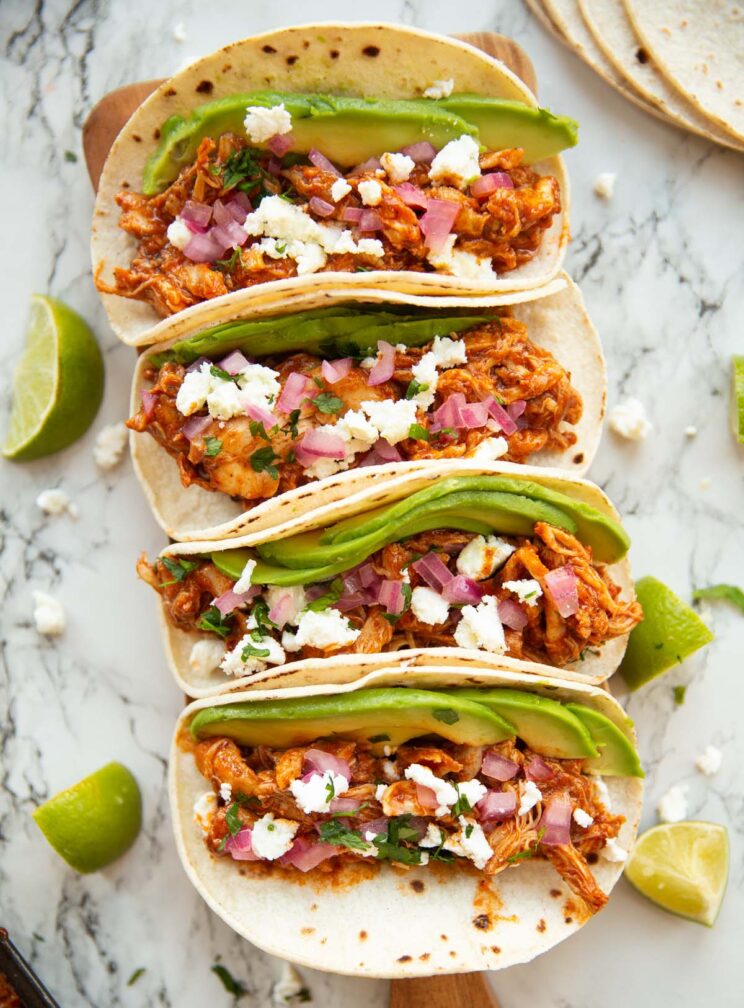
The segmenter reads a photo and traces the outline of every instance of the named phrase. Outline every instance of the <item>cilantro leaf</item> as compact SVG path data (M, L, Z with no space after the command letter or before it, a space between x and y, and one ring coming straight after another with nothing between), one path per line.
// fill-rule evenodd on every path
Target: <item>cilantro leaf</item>
M289 434L295 441L298 437L298 428L297 426L300 415L300 409L295 409L290 412L287 425L282 429Z
M76 153L70 150L64 150L64 158L66 162L72 163L76 163L78 160Z
M329 392L323 392L312 400L314 405L321 413L330 414L338 414L343 408L344 404L341 399Z
M421 864L421 852L415 847L404 846L406 842L416 841L419 835L417 829L410 826L411 814L407 814L388 819L387 833L378 835L372 842L377 849L377 858L381 860L390 860L405 864Z
M408 436L411 438L428 442L430 438L428 430L417 422L410 425Z
M221 981L225 990L236 998L240 998L248 992L243 983L235 979L225 967L218 963L211 966L211 970Z
M232 627L232 617L222 615L216 606L211 606L202 613L197 623L197 628L210 632L216 633L224 639L230 634Z
M251 658L263 659L269 657L270 653L269 649L257 647L249 643L242 648L241 655L241 660L246 663Z
M457 784L454 785L458 795L457 801L452 806L451 811L452 815L457 816L465 814L472 811L472 807L466 795L461 793Z
M267 602L262 598L258 598L255 603L251 611L251 614L255 620L260 637L264 637L273 629L277 629L277 625L269 617L269 607Z
M685 697L687 689L687 685L677 685L673 687L673 696L675 705L680 706L685 703Z
M321 612L331 607L342 596L344 589L344 585L341 578L336 578L331 583L327 592L323 595L307 604L306 609L316 612Z
M416 395L429 389L429 383L419 383L416 379L412 379L407 388L405 395L406 400L412 400Z
M225 381L235 382L236 378L217 365L213 364L210 367L210 374L214 377L219 378Z
M350 829L336 819L330 819L320 824L319 829L320 840L325 843L333 845L345 847L352 850L366 850L368 845L359 831Z
M269 444L266 447L259 449L252 454L250 458L252 468L256 472L265 472L274 480L278 479L278 468L273 464L279 457L275 453Z
M220 453L223 443L219 438L212 436L205 438L205 455L208 457L215 457Z
M182 581L188 573L198 568L200 562L196 561L188 561L182 558L161 557L161 561L172 576L171 580L161 583L161 588Z
M538 831L534 845L514 854L506 859L508 863L513 863L534 857L537 852L540 842L545 833L545 828L543 828Z
M137 981L146 971L146 967L139 967L133 971L129 978L127 982L127 986L130 987L134 985Z
M214 261L214 265L220 270L224 272L228 272L232 271L240 260L241 247L236 247L230 256L226 258Z
M242 827L242 822L239 814L240 804L237 802L232 802L228 808L226 814L225 819L230 835L235 837Z

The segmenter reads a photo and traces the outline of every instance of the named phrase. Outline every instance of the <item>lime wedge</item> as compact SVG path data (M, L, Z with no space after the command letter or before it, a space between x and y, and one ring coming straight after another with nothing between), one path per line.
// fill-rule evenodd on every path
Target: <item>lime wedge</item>
M40 458L58 451L74 442L88 429L98 410L103 393L104 373L102 356L94 335L84 320L60 301L41 295L33 295L24 352L16 368L13 381L13 404L8 431L2 451L6 458L20 461Z
M732 389L730 407L732 428L734 436L739 443L744 443L744 356L734 355L732 359Z
M66 790L62 791L37 808L33 814L35 821L54 850L78 872L85 873L96 871L110 864L119 857L134 843L141 826L141 795L136 780L128 769L118 762L111 762Z
M626 877L646 897L666 910L699 923L712 927L718 914L727 883L729 856L728 831L720 824L698 821L685 821L674 823L664 823L650 829L639 837L625 870Z
M654 577L646 576L635 583L635 591L644 613L644 620L631 631L628 647L619 670L631 690L635 690L668 669L681 662L697 650L713 640L713 635L697 614L665 585Z

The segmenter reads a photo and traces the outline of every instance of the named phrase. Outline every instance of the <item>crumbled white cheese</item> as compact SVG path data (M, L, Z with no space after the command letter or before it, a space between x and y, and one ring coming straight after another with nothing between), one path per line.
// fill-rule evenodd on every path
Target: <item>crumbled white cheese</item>
M506 649L506 644L503 627L498 614L497 603L495 596L488 596L476 606L466 605L461 609L462 617L455 630L454 637L458 646L468 649L481 649L498 654L504 653Z
M698 432L698 428L696 426L692 425L686 427L684 432L685 436L691 439L697 436Z
M608 812L611 811L611 807L612 803L609 791L605 782L601 776L593 776L593 782L595 791L598 798Z
M176 396L176 406L181 414L188 416L206 406L213 419L228 420L235 416L245 415L247 405L252 404L268 410L280 393L281 386L278 380L278 372L259 364L247 364L235 377L235 381L212 374L211 362L204 362L199 369L186 373Z
M505 438L500 436L485 439L478 444L471 457L476 459L489 460L495 460L502 457L508 452L508 444Z
M195 235L181 217L176 217L168 227L166 233L169 243L180 250L184 249Z
M594 185L594 190L595 194L604 199L609 200L613 197L617 174L606 172L598 175L595 180Z
M704 491L710 489L712 485L712 480L710 476L705 476L700 479L699 484L699 488Z
M411 599L411 609L414 615L419 621L428 625L435 625L445 623L449 614L449 605L444 598L431 588L423 586L413 588Z
M245 413L244 400L238 387L233 381L222 381L218 379L215 388L207 395L207 406L210 416L215 419L225 421Z
M191 649L188 661L190 670L197 676L205 676L217 669L225 655L225 647L222 641L209 638L205 638L196 642Z
M306 645L321 649L330 649L353 643L359 635L360 631L352 626L349 620L337 610L333 609L318 612L308 609L301 614L296 635L286 634L282 637L292 637L292 646L286 650L295 651Z
M128 431L123 421L104 426L97 434L93 451L94 461L99 468L106 471L115 467L121 461L127 443Z
M695 765L698 770L706 776L712 776L716 774L721 766L723 757L721 751L712 745L708 745L695 761Z
M493 856L493 852L481 826L472 819L461 816L457 818L461 827L459 831L446 839L443 845L443 849L470 859L478 869L483 869Z
M185 27L183 22L177 22L173 27L172 33L174 38L177 42L182 43L186 41L187 37Z
M630 440L644 440L652 429L652 424L647 418L643 404L637 398L629 398L624 402L617 405L609 412L609 424L612 430L619 435Z
M209 834L212 820L217 810L217 795L211 790L204 793L197 798L193 806L193 819L205 835Z
M464 134L459 139L451 141L437 153L432 162L429 171L429 177L432 182L440 182L454 185L461 189L465 189L472 182L481 175L479 163L479 146L477 141L471 136Z
M219 796L226 805L232 802L232 785L229 783L224 781L220 783L219 792Z
M517 813L519 815L524 815L542 800L542 793L534 781L526 780L520 784L520 801Z
M577 808L573 810L573 819L579 827L585 829L591 826L594 822L594 818L583 809L577 807Z
M435 359L438 368L443 369L452 367L458 364L466 364L468 360L467 355L467 347L464 340L457 340L446 337L435 336L432 346L431 352Z
M277 135L283 135L289 133L292 128L291 116L282 103L278 105L268 108L257 106L251 106L247 108L244 120L244 128L249 139L255 143L262 143Z
M543 594L542 589L538 581L533 579L520 579L519 580L504 581L502 587L516 594L520 601L530 606L536 606L539 598Z
M364 205L374 207L380 204L382 197L382 188L380 184L377 180L368 180L366 179L359 182L357 187L358 193Z
M292 845L294 837L299 827L299 823L285 819L275 819L273 813L267 813L253 824L251 835L251 847L253 852L261 858L271 861L277 859L289 851Z
M449 812L449 808L457 802L458 794L455 786L451 783L436 777L431 769L421 764L413 763L404 772L405 778L423 786L434 792L438 805L435 814L439 816L444 816Z
M248 591L252 585L251 578L257 562L253 559L248 559L243 568L240 576L233 586L233 591L237 594L242 594Z
M616 838L608 838L601 852L605 860L615 863L622 863L627 860L628 854L619 844Z
M444 831L439 827L432 823L428 823L426 833L423 838L419 841L419 846L427 848L432 848L439 847L443 842L445 835Z
M349 782L346 777L328 770L321 773L314 773L307 781L297 778L290 783L290 790L297 804L306 814L327 812L333 799L345 793L349 787Z
M382 765L383 773L386 780L393 782L400 779L397 766L394 762L388 759L384 759Z
M66 492L60 488L51 488L41 492L36 499L37 506L46 514L52 516L58 516L62 514L66 511L72 518L77 519L79 516L79 509Z
M427 88L423 91L423 97L431 99L440 99L450 97L454 88L454 79L445 79L441 80L436 80Z
M297 970L289 963L284 962L282 974L277 982L273 986L271 995L273 1004L279 1008L286 1008L286 1006L301 1003L306 1005L311 1003L309 992Z
M411 398L419 408L426 410L433 404L438 383L438 374L436 360L432 352L426 352L419 361L411 367L413 379L420 385L420 390Z
M270 586L266 591L264 596L270 612L278 602L289 596L292 605L287 606L287 614L286 624L293 625L297 624L298 614L305 608L307 601L305 590L301 585L294 586ZM282 630L283 624L278 628Z
M380 436L393 445L407 438L412 424L416 422L417 403L405 399L395 401L386 399L378 401L365 401L361 403L361 408L379 432Z
M332 200L337 203L341 201L352 189L351 185L343 178L338 178L333 183L330 191Z
M383 783L376 785L375 794L375 799L381 803L387 790L387 785Z
M358 453L366 451L377 441L380 435L376 427L359 411L350 410L333 425L329 424L320 426L317 431L339 437L345 442L345 457L339 460L321 458L302 471L314 479L322 479L335 473L349 468Z
M264 671L268 665L282 665L286 659L285 650L273 637L266 635L255 640L250 632L243 636L233 650L226 652L220 665L221 669L228 675L242 676L250 673ZM248 653L244 659L241 652L247 648L269 652L261 657ZM251 616L246 623L246 628L250 631L256 629L256 622Z
M475 778L467 781L457 782L455 785L459 797L464 799L472 808L486 795L488 788Z
M37 631L44 636L60 636L66 628L66 617L64 609L60 602L51 596L41 591L33 591L33 600L34 604L33 617Z
M281 391L278 372L261 364L250 363L243 367L236 377L245 401L267 408L274 403Z
M669 790L659 801L657 807L657 811L660 819L664 822L679 822L686 818L688 810L688 806L686 793L687 789L687 785L674 785Z
M394 153L386 152L381 155L380 161L391 182L395 184L406 181L415 167L415 162L411 157L402 153Z
M489 578L495 570L503 565L516 548L501 538L493 535L486 537L479 535L473 538L460 553L456 561L456 568L458 573L475 580L483 580Z
M436 270L463 279L494 281L495 276L490 258L481 258L467 251L455 248L456 235L450 234L439 251L430 251L427 255L427 259Z

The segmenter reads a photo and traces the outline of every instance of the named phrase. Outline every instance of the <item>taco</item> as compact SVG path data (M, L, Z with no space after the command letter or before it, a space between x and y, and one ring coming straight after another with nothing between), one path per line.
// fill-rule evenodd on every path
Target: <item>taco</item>
M608 692L582 684L499 671L418 670L401 685L400 674L376 672L349 686L319 687L310 678L302 690L245 693L195 702L181 714L169 764L171 808L179 854L192 883L214 911L238 933L269 952L301 964L338 973L392 977L502 968L530 960L570 935L604 906L636 836L642 801L642 775L631 722Z
M577 288L568 278L555 294L511 307L475 307L462 301L446 309L399 304L391 293L362 292L352 301L343 291L331 291L297 305L251 313L147 350L140 357L132 390L132 449L135 468L159 523L172 538L183 540L228 537L277 522L281 514L294 517L324 501L348 496L354 488L440 460L470 458L553 465L581 475L593 458L601 431L606 381L601 349Z
M160 594L167 653L178 684L189 696L203 696L257 684L302 685L308 672L320 659L330 681L356 680L371 668L433 664L510 668L546 675L548 665L580 680L600 683L615 671L625 650L628 633L642 618L625 557L629 540L599 488L545 475L545 470L487 470L471 474L438 469L401 480L388 492L368 490L355 517L338 519L341 508L313 514L306 523L235 540L170 545L151 565L143 555L138 564L138 574Z
M568 187L558 152L577 143L577 124L538 107L533 94L502 64L465 43L400 26L327 24L284 29L238 41L190 66L163 83L133 115L113 146L101 177L93 223L92 252L97 285L116 333L130 345L164 340L185 310L191 320L214 318L224 307L282 299L294 291L340 285L387 286L406 292L479 295L533 288L550 280L559 270L568 237Z

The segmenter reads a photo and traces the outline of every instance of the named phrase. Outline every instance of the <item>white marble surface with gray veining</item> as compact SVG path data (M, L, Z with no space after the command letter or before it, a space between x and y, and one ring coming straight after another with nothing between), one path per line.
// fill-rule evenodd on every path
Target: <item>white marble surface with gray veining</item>
M91 105L107 90L133 80L165 76L222 43L281 23L348 17L349 3L249 0L204 4L191 0L6 0L0 5L3 229L0 276L4 317L0 372L6 404L10 375L22 343L28 297L33 290L59 295L93 322L105 351L107 386L103 408L92 430L76 446L46 461L0 467L2 495L0 733L0 917L64 1007L229 1005L232 1000L209 969L219 959L251 992L239 1004L265 1006L280 965L230 933L190 889L171 843L165 792L165 752L181 699L164 670L151 592L136 581L133 566L138 550L156 551L162 543L127 462L102 476L91 458L96 429L125 415L132 354L109 333L90 279L87 246L92 197L81 155L81 126ZM740 314L744 293L742 158L664 126L625 102L541 29L518 0L446 4L439 0L381 0L354 9L361 14L446 32L493 29L516 36L536 62L543 102L581 121L581 146L567 155L573 190L573 242L568 259L604 340L610 373L610 403L635 395L645 403L655 429L644 443L623 443L606 433L593 472L627 518L636 573L654 572L687 598L693 586L723 581L743 583L744 452L730 437L727 415L730 354L744 351ZM744 811L741 785L744 618L721 604L709 613L717 639L706 651L630 698L649 778L644 826L656 822L655 803L672 783L689 784L690 816L727 823L732 841L731 879L722 915L712 931L659 912L621 882L608 908L576 937L535 962L493 977L503 1008L609 1008L740 1004L744 975L741 941ZM112 868L92 877L77 877L50 851L30 817L36 804L111 758L123 760L136 773L144 792L145 828L134 849ZM305 973L318 1006L383 1008L387 984ZM32 626L32 590L45 589L63 602L69 620L65 636L47 641ZM39 490L61 485L80 506L80 518L45 518L34 503ZM724 752L723 767L713 779L696 772L693 759L711 742ZM616 195L608 202L593 195L593 179L603 170L618 173ZM688 684L686 703L675 708L671 687ZM129 988L127 980L141 966L147 971Z

